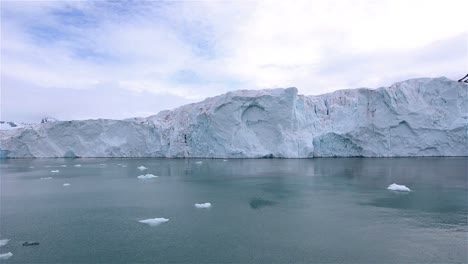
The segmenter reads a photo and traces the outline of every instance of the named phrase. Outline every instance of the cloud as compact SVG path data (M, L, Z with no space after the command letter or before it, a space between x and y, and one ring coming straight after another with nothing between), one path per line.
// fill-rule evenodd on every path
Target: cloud
M342 88L383 86L407 78L426 76L435 77L444 75L456 79L466 68L467 49L467 33L464 19L465 1L369 1L235 1L137 2L115 1L41 1L33 2L3 1L1 7L1 49L2 119L33 121L44 115L53 115L60 119L115 118L150 115L160 111L236 89L253 89L296 86L302 94L318 94Z

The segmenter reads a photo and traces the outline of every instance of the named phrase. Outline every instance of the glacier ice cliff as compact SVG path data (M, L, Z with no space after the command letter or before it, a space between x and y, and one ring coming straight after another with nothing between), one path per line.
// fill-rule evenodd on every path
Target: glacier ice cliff
M188 157L211 158L260 158L271 157L296 158L361 156L366 157L429 156L468 156L468 85L442 77L413 79L376 89L350 89L317 96L299 95L296 88L259 90L241 90L206 99L202 102L186 105L170 111L164 111L146 118L133 118L122 120L111 120L107 119L45 122L32 126L0 131L0 158L53 157Z

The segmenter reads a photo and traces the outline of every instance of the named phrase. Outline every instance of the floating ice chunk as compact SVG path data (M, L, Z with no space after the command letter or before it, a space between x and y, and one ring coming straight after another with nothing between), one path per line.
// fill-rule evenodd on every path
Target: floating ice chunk
M163 218L155 218L151 219L141 220L138 222L147 224L151 226L156 226L166 222L170 220L169 219Z
M68 183L64 183L63 186L66 187L70 186L72 184Z
M143 175L137 176L137 178L142 180L149 179L157 178L159 176L156 176L152 174L145 174L147 175Z
M58 170L53 170L50 172L54 173L58 173L60 171Z
M390 185L389 185L387 189L389 190L396 191L402 191L407 192L412 191L409 188L404 185L399 185L395 183L394 183Z
M7 243L8 245L9 239L3 239L1 240L0 241L0 247L3 246L5 246Z
M77 165L74 165L74 167L81 167L83 165L79 164L75 164Z
M39 179L44 180L48 180L53 178L51 177L42 177Z
M123 165L120 167L127 167L127 165Z
M197 208L210 208L212 206L211 203L196 203L195 206Z
M67 165L62 165L59 167L67 167Z
M142 166L140 166L138 167L137 168L142 171L144 170L147 170L149 168Z
M225 160L224 158L223 162L227 162L226 158Z
M202 164L204 162L200 161L196 161L198 162L195 162L195 164Z
M4 254L0 254L0 259L5 260L3 259L8 259L14 255L10 252Z
M120 164L116 164L119 166L123 165L119 163Z

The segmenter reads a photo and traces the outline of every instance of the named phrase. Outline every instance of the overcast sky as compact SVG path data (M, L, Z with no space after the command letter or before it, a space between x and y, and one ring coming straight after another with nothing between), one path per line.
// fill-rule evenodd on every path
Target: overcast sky
M149 115L232 90L297 86L300 93L314 95L347 88L388 86L397 81L418 77L440 77L459 78L467 74L468 48L467 1L395 1L372 0L368 1L255 1L119 2L51 1L45 2L1 1L1 119L28 122L38 121L44 116L52 116L62 120L97 118L123 118Z

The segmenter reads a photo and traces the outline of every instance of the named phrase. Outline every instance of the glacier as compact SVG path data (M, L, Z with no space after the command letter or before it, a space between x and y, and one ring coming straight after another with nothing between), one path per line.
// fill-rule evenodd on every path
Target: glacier
M430 156L468 156L468 84L454 81L444 77L412 79L396 83L390 86L373 89L364 88L341 90L317 96L300 95L296 88L233 91L144 118L132 118L121 120L106 119L63 121L51 120L38 124L0 131L0 158L83 157L142 157L189 158L303 158L326 157L385 157Z

